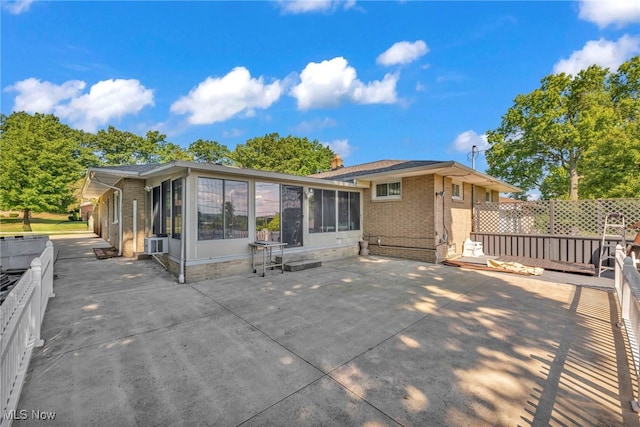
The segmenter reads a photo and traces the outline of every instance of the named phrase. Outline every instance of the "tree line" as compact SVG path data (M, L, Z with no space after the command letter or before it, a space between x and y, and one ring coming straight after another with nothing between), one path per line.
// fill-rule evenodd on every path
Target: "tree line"
M77 202L77 190L88 167L145 164L161 164L177 160L201 162L210 162L298 175L307 175L329 169L334 152L316 140L293 136L282 137L276 133L250 139L244 144L237 145L233 151L216 141L199 139L185 148L166 140L166 136L153 129L142 136L110 126L95 133L73 129L51 114L29 114L25 112L15 112L8 116L0 115L0 149L2 164L0 171L0 210L22 210L24 230L30 231L29 218L31 212L65 212Z

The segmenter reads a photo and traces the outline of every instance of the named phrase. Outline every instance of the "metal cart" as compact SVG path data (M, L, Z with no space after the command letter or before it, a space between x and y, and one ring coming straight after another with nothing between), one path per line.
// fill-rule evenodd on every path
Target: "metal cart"
M276 268L280 268L282 273L284 273L284 248L288 243L273 242L271 241L256 241L249 244L251 248L253 274L257 272L256 266L256 254L258 251L262 251L262 277L264 277L267 268L273 269ZM277 264L276 258L273 257L273 248L280 249L280 258L281 262ZM277 258L277 250L276 252L276 256Z

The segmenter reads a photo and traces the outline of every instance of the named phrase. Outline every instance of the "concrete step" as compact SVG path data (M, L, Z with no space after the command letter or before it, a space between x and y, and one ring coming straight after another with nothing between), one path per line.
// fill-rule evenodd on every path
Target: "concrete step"
M308 260L309 254L301 253L295 253L291 254L285 254L284 259L284 263L289 263ZM276 255L274 250L274 255L275 261L276 263L281 264L283 259L280 255Z
M284 264L284 271L294 272L322 266L322 261L312 260L305 260L301 261L297 261L289 262Z

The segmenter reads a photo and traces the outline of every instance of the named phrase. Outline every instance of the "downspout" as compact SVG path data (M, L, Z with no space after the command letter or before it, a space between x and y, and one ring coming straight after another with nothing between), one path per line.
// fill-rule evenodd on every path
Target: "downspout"
M122 256L123 248L123 191L119 188L102 182L97 179L93 178L92 179L99 184L117 191L119 192L119 205L118 209L119 213L119 221L118 226L119 240L118 257Z
M137 237L138 233L137 228L137 198L132 201L133 205L133 226L132 224L133 231L132 250L134 254L134 258L136 256L137 252Z
M187 171L183 177L182 190L182 199L181 214L182 218L181 239L181 245L180 268L178 279L179 284L185 284L186 255L187 223L186 201L188 196L187 188L187 184L188 178L191 173L191 168L187 168Z

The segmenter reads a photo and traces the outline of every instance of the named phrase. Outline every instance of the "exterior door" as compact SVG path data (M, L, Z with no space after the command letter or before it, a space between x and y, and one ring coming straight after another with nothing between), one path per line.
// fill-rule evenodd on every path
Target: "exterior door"
M299 186L282 185L281 190L281 222L282 242L287 243L287 247L299 247L303 246L303 187Z

